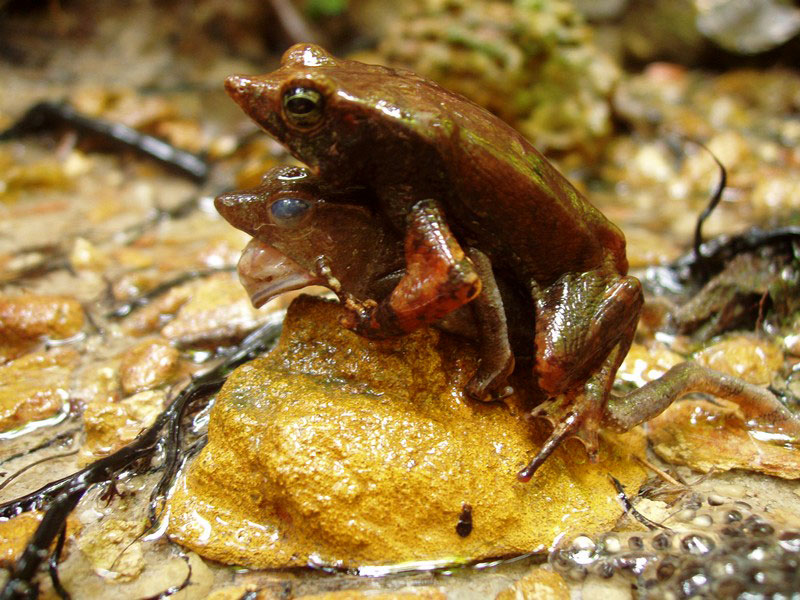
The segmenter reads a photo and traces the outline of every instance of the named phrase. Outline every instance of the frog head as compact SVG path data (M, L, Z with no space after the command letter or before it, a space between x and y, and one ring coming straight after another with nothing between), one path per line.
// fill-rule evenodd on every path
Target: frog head
M232 75L225 82L227 92L255 122L281 143L297 158L306 164L316 176L323 172L327 180L344 181L352 178L347 176L359 169L364 153L359 147L368 136L364 130L368 123L358 106L364 103L355 95L347 92L344 79L359 78L360 72L380 68L331 57L322 47L311 44L297 44L284 53L280 68L266 75L254 76Z
M225 193L216 198L215 205L219 213L234 226L254 237L241 256L238 269L240 279L255 306L259 307L279 294L311 285L323 285L338 293L362 293L377 280L402 267L402 248L399 237L383 219L376 215L369 198L363 189L332 190L318 181L307 169L293 166L282 166L269 170L258 187L247 190Z

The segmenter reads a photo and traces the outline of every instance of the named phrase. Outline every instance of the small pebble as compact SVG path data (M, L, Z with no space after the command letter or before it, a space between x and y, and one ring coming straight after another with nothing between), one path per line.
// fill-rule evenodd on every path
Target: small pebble
M618 537L614 535L608 535L603 538L603 545L606 551L610 553L617 553L621 551L622 546L620 541Z
M694 510L688 509L684 509L676 514L676 519L683 522L689 522L694 519L696 514Z
M746 489L742 485L730 483L715 483L714 487L716 494L733 498L743 498L746 494Z
M696 526L704 528L709 528L713 523L712 517L706 514L702 514L694 518L692 522Z

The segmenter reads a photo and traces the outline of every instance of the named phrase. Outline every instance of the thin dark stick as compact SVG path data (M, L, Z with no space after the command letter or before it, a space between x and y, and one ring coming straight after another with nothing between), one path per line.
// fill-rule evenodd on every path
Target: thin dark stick
M0 466L13 460L33 453L59 443L68 438L74 438L74 436L82 430L79 428L74 428L61 433L28 450L11 455L0 460Z
M704 223L716 208L721 200L725 188L727 184L727 172L725 167L716 155L704 144L695 140L686 140L699 146L708 152L719 168L720 176L716 187L707 205L698 217L695 228L693 248L695 257L695 263L701 272L706 270L706 264L701 250L702 240L702 228Z
M187 151L179 149L160 139L140 132L127 126L82 114L66 103L60 103L44 101L34 105L15 123L0 134L0 140L6 140L68 124L80 133L98 136L116 146L133 150L141 155L148 157L199 182L205 181L210 168L204 158Z
M79 450L77 449L64 453L52 455L35 461L23 467L11 475L6 479L0 483L0 490L4 489L10 483L27 471L36 466L51 460L71 456L77 454Z
M650 530L661 529L668 529L668 528L647 518L635 509L626 494L624 488L619 480L609 474L609 478L614 486L617 493L617 497L628 515L629 514L645 526Z
M71 596L63 586L60 581L58 574L58 563L59 563L66 537L66 523L62 528L57 541L56 547L49 561L49 572L53 587L56 592L62 600L71 600Z

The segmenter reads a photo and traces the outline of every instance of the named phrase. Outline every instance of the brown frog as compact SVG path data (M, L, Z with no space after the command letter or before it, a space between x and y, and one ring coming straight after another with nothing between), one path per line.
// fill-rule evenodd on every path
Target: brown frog
M216 200L217 209L234 226L254 236L243 253L239 263L240 279L257 308L279 294L311 285L325 286L337 293L346 306L357 298L383 299L389 296L406 274L406 265L413 262L415 256L406 254L401 235L378 210L376 200L364 189L341 190L325 185L303 167L283 166L274 168L264 176L261 185L253 189L221 195ZM481 315L502 310L508 321L508 340L517 356L529 354L533 346L533 330L529 327L533 304L531 299L517 293L512 283L495 278L490 265L478 256L476 260L479 269L485 267L481 275L481 292L474 301L450 312L435 322L436 327L477 341L483 365L491 364L495 357L494 345L499 334L486 326L491 323ZM437 223L435 212L428 224L447 237L452 236L445 222Z
M482 348L480 368L464 390L475 399L490 400L508 393L506 379L515 366L506 309L497 281L507 282L516 295L529 298L533 313L515 321L533 333L536 382L549 399L535 412L552 423L555 430L534 459L518 475L526 482L555 448L570 435L582 440L593 460L597 453L597 430L603 426L623 432L663 411L676 397L692 391L705 391L733 399L763 429L793 436L800 436L800 426L774 397L757 387L691 363L677 366L658 380L610 403L613 380L634 336L643 300L639 280L627 275L624 236L514 129L467 100L411 72L334 58L317 45L299 44L286 51L279 69L262 77L230 76L226 89L246 113L309 167L294 181L284 173L272 173L262 189L218 198L217 207L227 219L256 238L243 257L239 268L256 304L278 291L274 282L290 273L308 283L324 283L337 293L351 315L344 324L363 336L378 338L397 336L440 321L473 302L473 325ZM272 228L301 230L317 253L313 266L283 263L283 271L262 270L276 249ZM316 227L308 224L337 205L337 198L363 205L374 220L375 239L343 235L331 214ZM379 291L373 280L391 261L394 256L396 275L389 290ZM371 267L347 253L377 254ZM333 270L349 256L356 268ZM297 257L296 246L284 247L289 258Z

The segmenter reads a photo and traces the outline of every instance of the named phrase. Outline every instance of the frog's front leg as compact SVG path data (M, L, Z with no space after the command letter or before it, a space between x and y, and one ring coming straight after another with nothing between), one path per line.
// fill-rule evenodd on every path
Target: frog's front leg
M484 253L474 247L467 247L466 252L472 261L482 281L482 290L471 306L478 329L478 344L481 358L478 369L465 388L465 393L474 399L488 401L503 398L513 393L513 389L506 384L508 376L513 372L515 361L509 338L507 321L502 298L495 279L490 260Z
M553 427L553 432L535 457L518 475L519 481L528 481L537 469L566 438L574 436L584 444L591 459L597 455L597 432L601 425L614 377L632 342L643 302L641 285L636 278L602 271L591 271L583 273L567 273L545 289L534 288L533 292L536 303L536 354L535 373L539 386L550 398L535 410L532 416L546 418Z
M390 295L379 303L372 301L360 302L350 297L345 299L344 306L350 311L343 320L343 325L366 337L380 339L402 335L427 325L431 324L476 298L482 290L482 282L474 266L451 232L437 203L432 200L423 200L415 204L409 213L404 248L406 271Z

